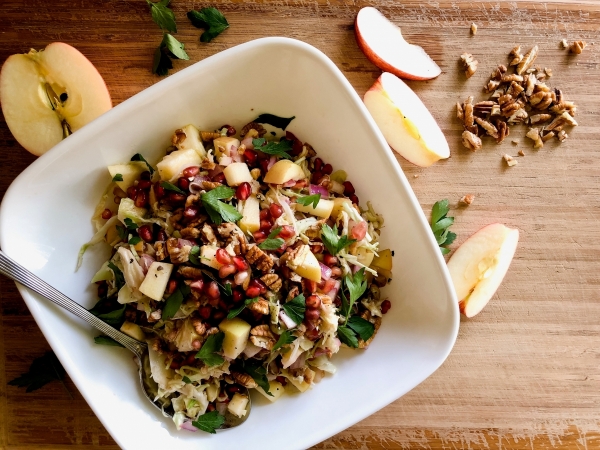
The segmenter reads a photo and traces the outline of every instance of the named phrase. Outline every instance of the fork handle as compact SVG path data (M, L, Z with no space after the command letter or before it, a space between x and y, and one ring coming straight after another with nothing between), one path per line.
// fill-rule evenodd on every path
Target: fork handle
M0 249L0 273L30 289L85 321L92 326L121 344L141 358L145 351L146 344L134 339L109 325L91 313L79 304L62 293L41 279L24 267L9 257Z

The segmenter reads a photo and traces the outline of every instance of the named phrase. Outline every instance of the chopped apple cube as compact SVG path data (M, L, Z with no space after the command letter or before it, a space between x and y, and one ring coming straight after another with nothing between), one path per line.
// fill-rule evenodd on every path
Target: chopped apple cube
M371 264L374 258L374 253L371 251L362 247L357 250L357 261L367 267L369 267Z
M212 245L203 245L200 249L200 262L210 267L218 270L223 265L217 261L216 257L216 253L219 247Z
M223 342L223 354L229 358L234 359L242 353L246 346L248 339L251 326L247 322L237 317L232 319L226 319L219 324L219 329L225 334Z
M133 184L135 180L139 178L142 172L148 170L146 164L141 161L133 161L126 164L119 164L108 166L108 170L110 174L113 178L119 173L122 177L122 181L116 181L117 186L124 191Z
M296 210L302 212L308 213L325 219L329 218L334 207L334 201L324 199L320 199L318 203L316 208L313 208L313 203L306 206L298 203L296 203Z
M248 396L239 393L235 393L228 404L227 410L234 415L240 418L246 415L247 411L247 407L249 402Z
M182 171L188 167L194 166L198 166L201 164L202 158L198 152L194 148L178 150L167 155L156 165L161 179L171 182L176 180L180 175Z
M246 163L240 162L234 162L227 166L223 171L225 177L229 186L238 186L245 182L249 182L253 181L252 176Z
M243 217L238 221L238 225L244 233L252 233L260 229L260 205L259 201L255 195L251 195L244 203L243 212Z
M389 249L385 249L378 252L378 256L374 257L371 264L378 267L386 270L391 271L393 262L392 257L392 251Z
M268 395L260 386L255 389L264 396L271 402L275 402L277 400L282 396L284 392L284 388L282 384L275 380L269 381L269 392L273 395Z
M215 157L220 158L223 156L232 156L237 150L240 145L240 141L238 139L231 137L220 137L213 140L215 151Z
M308 245L301 245L296 250L295 258L285 261L288 267L296 272L300 276L316 282L321 282L321 268L318 261Z
M125 321L121 327L120 331L126 334L134 339L141 341L145 341L146 337L140 326L136 324L131 322Z
M277 184L283 184L291 180L300 180L306 178L305 173L299 165L287 159L283 159L276 162L267 173L264 178L264 183Z
M140 292L154 300L158 301L162 300L168 281L173 269L173 265L169 263L157 262L153 262L149 268L145 278L139 288Z
M189 124L181 128L186 137L180 142L175 145L180 150L184 150L193 149L203 158L207 155L201 139L199 130L193 125Z
M350 207L352 207L352 203L350 199L344 198L335 198L333 201L334 204L331 212L331 216L336 219L339 215L342 210L343 210L343 206L345 203Z

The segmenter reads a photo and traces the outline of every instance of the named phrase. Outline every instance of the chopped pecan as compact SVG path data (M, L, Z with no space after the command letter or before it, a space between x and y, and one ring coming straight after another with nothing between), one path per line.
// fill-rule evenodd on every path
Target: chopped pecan
M252 388L257 388L258 386L256 382L254 380L249 374L240 372L232 371L231 370L231 375L235 382L249 389Z
M581 54L584 49L587 45L585 41L579 40L580 41L575 41L571 44L570 48L570 51L575 54Z
M169 254L171 262L174 264L183 264L189 260L189 254L191 249L191 245L186 245L180 246L178 238L169 238L166 242L167 250Z
M218 138L222 136L220 132L206 131L200 131L200 136L202 140L203 141L208 142Z
M469 96L467 100L463 106L464 114L464 124L465 128L469 129L474 125L473 106L472 101L473 103L473 97Z
M202 190L209 191L216 188L223 185L221 184L223 183L212 181L206 180L202 180L197 182Z
M457 102L456 105L457 114L457 118L462 122L464 122L464 113L462 105L460 102Z
M294 286L289 289L286 299L286 302L291 300L298 296L300 292L300 290L298 286Z
M568 46L569 48L569 46L567 41L568 40L563 38L560 43L561 43L562 47L566 49Z
M487 93L491 93L497 89L499 87L500 83L499 81L493 80L489 80L488 83L484 88L485 89Z
M542 135L541 138L543 142L546 142L556 135L554 131L549 131Z
M577 109L574 103L569 101L562 100L557 104L555 105L550 108L550 111L558 115L565 113L563 112L567 112L573 117L574 117ZM557 102L558 100L558 95L557 97Z
M568 134L563 130L560 130L557 135L557 139L561 142L562 142L568 138Z
M508 126L505 121L498 120L496 124L496 127L498 131L498 136L496 140L498 144L502 142L510 133L510 130Z
M465 75L468 79L469 78L474 74L477 69L478 63L478 61L474 59L472 55L468 53L463 53L460 57L461 60L465 71Z
M478 26L474 23L472 23L470 27L470 30L472 35L476 35L478 28Z
M519 156L520 156L524 157L525 155L524 151L523 150L519 150L518 152Z
M474 194L468 194L460 198L459 202L464 204L469 205L473 203L475 197Z
M496 102L489 100L487 101L483 101L476 103L473 107L473 111L474 115L483 116L485 117L488 114L490 114L492 109L495 104L496 106Z
M499 82L504 74L507 70L506 66L502 65L500 65L492 72L490 77L491 79Z
M167 257L167 252L164 241L156 241L154 244L155 253L155 257L156 261L162 261L166 259Z
M176 146L180 144L185 141L186 137L186 136L185 132L181 129L177 129L174 133L171 140L172 144L172 145Z
M504 153L503 158L508 166L511 167L518 164L518 161L517 161L509 155Z
M518 123L522 123L528 118L528 114L526 110L524 109L519 109L515 111L514 111L512 115L506 121L510 124Z
M276 342L275 340L270 338L258 336L250 336L250 340L255 346L271 351L274 346Z
M545 122L551 119L553 115L547 114L537 114L530 117L530 124L532 125Z
M211 327L206 331L206 335L208 336L216 334L220 332L219 328L217 327Z
M262 250L255 245L249 247L245 255L247 260L251 265L255 265L257 268L263 272L267 272L272 268L274 264L272 259Z
M498 131L496 127L491 123L485 120L478 117L475 117L475 121L485 130L487 134L495 138L498 138Z
M186 199L185 206L187 208L197 203L200 199L200 195L198 194L190 194L192 195L188 195Z
M180 230L180 231L182 238L187 239L195 239L199 237L200 236L200 232L201 231L196 228L192 227L187 227Z
M502 76L501 81L502 82L521 82L523 81L523 77L522 75L514 74L506 74Z
M516 73L520 75L529 69L537 57L539 48L536 44L534 47L527 52L517 66Z
M232 237L233 233L237 231L237 226L233 223L229 222L225 222L217 226L217 231L221 237L226 238Z
M170 216L168 220L174 229L179 230L183 228L183 227L179 222L183 217L183 208L179 208Z
M269 325L267 324L261 324L263 325L258 325L254 327L250 330L250 335L255 336L274 338L274 336L270 329Z
M189 266L180 266L177 270L178 274L180 274L183 278L191 280L199 279L202 278L202 273L201 269Z
M207 244L216 245L217 245L217 239L215 235L214 231L210 224L206 223L205 223L202 228L200 232L201 237L203 242Z
M519 84L515 81L512 81L507 92L509 94L515 98L517 98L524 90L524 88Z
M264 275L260 278L267 287L269 289L274 292L278 292L281 288L282 286L282 282L280 278L277 274L273 274L269 273Z
M215 169L215 168L217 164L207 158L206 158L204 159L203 159L200 165L201 168L205 170L211 171L211 170Z
M533 76L529 75L528 75L525 83L525 94L530 97L533 93L537 83L537 78Z
M534 149L538 149L543 147L543 142L540 135L540 131L539 128L532 128L527 132L526 137L534 141Z
M521 47L522 46L518 45L512 49L509 55L512 59L510 63L509 62L509 66L513 66L517 65L522 61L523 57L521 53Z
M254 122L250 122L243 127L240 133L240 135L242 138L246 136L250 130L254 130L258 133L256 134L260 137L263 137L267 132L267 130L260 124Z
M465 147L473 151L476 151L482 148L482 144L481 139L470 131L465 130L462 134L462 142Z
M206 332L207 328L205 324L199 319L198 318L194 318L191 323L195 331L198 335L203 336Z
M256 302L250 304L248 307L251 311L264 315L268 315L270 312L269 303L265 300L261 298L261 299Z

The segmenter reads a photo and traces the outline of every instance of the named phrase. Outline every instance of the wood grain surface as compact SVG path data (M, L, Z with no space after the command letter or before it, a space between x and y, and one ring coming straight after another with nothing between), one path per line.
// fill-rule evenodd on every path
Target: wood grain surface
M443 366L420 386L376 414L315 447L321 449L476 448L600 448L600 226L600 119L600 6L598 2L452 2L375 0L371 3L402 27L406 38L422 45L444 70L436 80L410 83L439 122L450 144L453 157L424 170L398 158L426 214L437 199L449 198L456 221L457 245L482 226L497 221L521 230L520 246L504 283L484 311L473 319L462 321L456 346ZM161 80L150 72L153 52L162 35L151 19L148 6L143 0L99 1L3 0L0 4L0 62L13 53L39 49L53 41L64 41L80 49L98 68L109 88L115 105ZM354 40L353 19L359 8L368 4L361 1L325 0L261 2L220 0L212 3L172 0L179 27L178 39L185 43L191 60L174 62L176 71L225 49L259 37L281 35L304 40L328 54L362 96L381 72L362 55ZM52 383L31 394L6 383L27 370L31 361L49 348L11 281L0 279L0 447L8 449L67 449L116 448L115 444L70 381ZM484 100L481 88L497 64L506 62L508 53L515 44L541 46L536 64L554 69L549 85L561 88L568 99L576 101L578 126L564 144L548 144L537 152L523 136L525 129L516 127L501 146L487 140L482 150L474 154L460 145L461 126L454 118L454 103L471 95ZM0 120L0 196L12 180L35 159L13 140L4 120ZM192 27L184 15L190 9L218 5L232 26L210 44L199 43L200 31ZM480 61L478 72L466 81L458 63L459 55L467 50ZM580 56L573 56L558 46L562 39L584 39L590 44ZM521 148L526 155L509 169L500 158L505 152L515 156ZM476 199L470 207L458 207L458 198L472 192ZM471 21L480 26L476 37L469 34Z

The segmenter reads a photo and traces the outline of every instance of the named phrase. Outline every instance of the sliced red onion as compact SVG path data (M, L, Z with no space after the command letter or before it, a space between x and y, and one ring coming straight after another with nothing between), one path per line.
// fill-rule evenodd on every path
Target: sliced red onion
M318 185L310 184L309 189L309 193L312 195L317 194L321 194L321 197L326 197L330 196L328 191L325 187Z
M210 178L211 179L215 177L217 175L223 172L224 168L223 166L219 165L217 165L213 170L209 171L208 175Z
M240 153L236 151L231 157L234 163L235 162L243 162L242 159L242 155L240 155Z
M285 188L287 188L295 186L296 182L296 180L292 180L294 179L288 181L282 185Z
M142 254L139 262L141 267L144 274L144 275L147 274L149 268L152 263L156 260L151 256L147 254Z
M281 320L286 326L289 329L295 328L297 325L282 309L279 314L279 317Z
M190 184L189 189L192 194L198 194L202 189L202 184L200 184L204 181L210 181L210 178L207 176L196 176Z
M225 155L221 157L219 161L220 165L225 166L226 166L230 165L233 161L233 160L231 156L225 156Z
M254 150L254 146L252 140L254 139L250 137L247 137L242 140L241 144L245 146L246 149Z
M314 355L315 358L320 356L328 354L326 353L328 352L324 349L319 347L315 350Z
M331 277L332 269L329 267L320 262L319 263L321 270L321 279L326 281L327 280Z
M351 267L353 275L354 274L356 274L362 267L358 265L352 265Z
M335 280L336 282L334 288L326 294L332 301L332 302L336 300L335 299L339 291L340 287L341 284L339 280Z
M198 431L198 427L197 429L194 425L193 426L191 421L185 421L181 423L181 428L186 430L189 431L195 432Z
M205 283L202 279L194 281L189 285L190 288L198 292L202 292L205 285Z
M306 352L304 352L294 361L295 362L288 367L291 369L299 369L304 367L305 363L306 356Z
M275 156L271 156L269 160L269 162L267 166L267 171L270 170L277 161L276 157Z
M178 241L178 247L181 248L185 246L190 246L190 247L194 246L194 243L188 240L179 238Z

